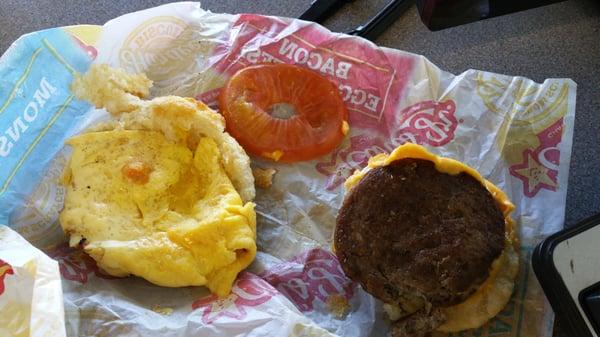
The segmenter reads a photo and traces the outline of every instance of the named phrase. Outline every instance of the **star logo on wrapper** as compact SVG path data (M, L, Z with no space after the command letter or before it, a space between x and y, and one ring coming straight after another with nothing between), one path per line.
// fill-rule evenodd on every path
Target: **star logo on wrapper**
M48 255L59 263L59 269L62 277L68 280L78 282L82 284L87 283L89 274L93 273L97 277L105 279L114 279L115 277L105 274L101 271L92 258L80 249L76 249L69 247L67 243L62 243L47 251Z
M192 308L202 310L202 322L207 325L215 322L224 317L227 317L236 320L242 320L248 315L248 309L265 303L277 294L277 290L260 278L253 274L246 272L242 272L239 276L232 289L231 293L228 297L219 299L216 295L212 295L193 301Z
M420 102L405 108L398 115L398 119L393 130L387 140L361 135L350 137L349 146L335 151L328 162L321 162L316 164L316 170L329 178L325 187L329 190L333 190L342 184L355 170L359 170L366 166L370 157L380 153L393 151L396 147L408 142L436 147L445 145L454 139L456 129L459 122L455 117L456 105L452 100L437 102L429 100Z
M560 152L558 148L562 136L563 122L562 118L536 136L541 144L535 149L525 149L522 153L522 162L518 164L510 166L509 170L511 175L515 176L522 181L525 196L532 198L542 189L556 191L558 184L558 176Z
M530 198L534 196L543 188L553 191L555 191L557 185L555 181L555 174L553 179L550 174L551 170L539 163L533 151L529 150L525 150L523 153L523 163L511 166L510 171L512 175L522 180L524 187L524 194Z
M5 289L4 280L7 275L13 275L14 273L13 269L12 268L9 264L4 261L0 259L0 295L2 295L3 294Z
M289 299L301 312L309 312L314 310L317 301L326 304L333 298L343 297L347 302L353 296L356 284L346 277L336 257L331 252L321 249L312 249L294 258L290 261L276 265L260 275L264 279L272 285Z

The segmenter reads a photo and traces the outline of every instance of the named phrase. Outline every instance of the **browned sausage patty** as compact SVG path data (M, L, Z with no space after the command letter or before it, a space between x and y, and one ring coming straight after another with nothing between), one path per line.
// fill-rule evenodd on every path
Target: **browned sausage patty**
M450 175L437 171L432 162L418 159L401 159L387 166L371 169L347 195L338 216L334 239L336 253L347 276L361 284L365 290L386 303L402 305L404 301L420 299L438 306L447 306L461 302L474 292L488 276L491 264L502 252L504 244L505 220L492 195L473 177L465 173Z

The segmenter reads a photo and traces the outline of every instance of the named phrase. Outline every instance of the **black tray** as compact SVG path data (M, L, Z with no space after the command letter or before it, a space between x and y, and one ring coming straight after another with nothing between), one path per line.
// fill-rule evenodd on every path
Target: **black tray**
M593 337L585 321L577 307L575 301L570 294L554 264L553 259L554 250L559 243L590 229L600 224L600 214L583 221L575 226L556 233L547 238L537 245L532 256L532 261L533 269L550 303L561 323L572 337ZM596 331L596 334L600 335L599 330L594 321L590 320ZM589 288L598 287L597 283Z

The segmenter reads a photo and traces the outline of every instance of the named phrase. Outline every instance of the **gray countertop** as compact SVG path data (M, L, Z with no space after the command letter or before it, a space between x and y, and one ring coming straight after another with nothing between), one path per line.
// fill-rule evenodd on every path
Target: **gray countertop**
M597 169L600 165L600 36L600 3L589 0L564 2L506 16L482 21L437 32L431 32L422 24L414 6L376 41L380 45L424 55L444 70L457 74L469 69L480 69L504 74L524 76L540 82L547 78L566 77L573 79L577 84L577 105L573 149L569 181L565 225L569 226L600 211L600 175ZM60 3L54 0L38 0L34 2L22 0L0 0L0 54L20 35L45 28L77 24L101 24L119 15L169 2L157 0L118 0L106 1L84 0L67 0ZM202 7L215 12L241 13L248 12L282 16L297 17L308 7L310 0L271 0L237 1L205 0ZM364 22L382 8L386 0L365 0L351 2L323 25L335 31L347 31Z

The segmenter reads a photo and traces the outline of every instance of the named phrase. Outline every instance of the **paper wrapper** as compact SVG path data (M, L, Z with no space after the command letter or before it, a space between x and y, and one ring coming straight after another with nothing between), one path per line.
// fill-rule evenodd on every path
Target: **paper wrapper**
M0 313L0 336L30 337L42 337L46 336L61 337L66 336L63 306L63 296L58 263L33 246L17 233L5 226L0 225Z
M102 26L75 26L34 33L17 40L0 61L0 219L59 262L63 283L67 336L181 336L185 335L318 336L383 336L391 325L382 311L382 304L345 277L330 248L335 219L344 194L341 184L354 170L364 167L369 157L407 142L421 143L434 153L464 161L505 191L517 206L513 215L519 227L521 240L521 265L512 300L498 316L481 328L453 336L551 336L553 317L528 263L533 245L563 225L575 106L576 83L568 79L549 79L540 84L527 79L471 70L457 76L444 72L422 56L379 47L363 39L330 32L319 25L292 19L251 15L212 14L194 3L175 3L119 17ZM86 254L68 248L56 218L64 200L64 189L57 183L69 154L63 141L85 128L109 116L74 98L68 88L74 73L85 71L92 62L107 63L135 72L145 72L155 83L153 95L172 94L195 97L214 106L220 89L231 74L244 66L262 62L296 63L320 72L337 84L349 111L351 132L335 151L316 160L290 165L254 160L255 167L274 167L277 171L272 188L257 191L258 241L260 251L254 264L238 278L232 294L227 299L215 299L203 287L172 289L157 287L137 278L115 279L104 274ZM8 287L3 296L8 296L22 287Z

